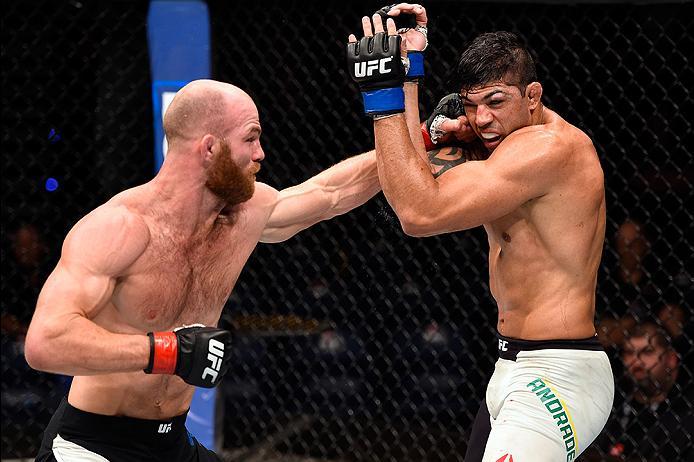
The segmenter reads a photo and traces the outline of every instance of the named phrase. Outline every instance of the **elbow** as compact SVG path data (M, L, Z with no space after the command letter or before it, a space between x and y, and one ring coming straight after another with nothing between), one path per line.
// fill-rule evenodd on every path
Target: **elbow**
M413 237L424 237L430 235L431 231L431 221L425 216L412 210L408 210L398 214L398 215L403 232L407 235Z
M25 339L24 352L25 358L30 367L36 370L43 371L48 371L50 368L50 360L53 355L51 353L49 343L37 328L30 326Z

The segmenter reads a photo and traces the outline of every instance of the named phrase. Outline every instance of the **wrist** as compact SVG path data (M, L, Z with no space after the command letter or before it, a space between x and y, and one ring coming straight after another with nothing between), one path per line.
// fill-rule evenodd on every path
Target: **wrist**
M409 67L406 76L406 81L416 81L419 79L424 77L424 55L423 51L418 51L412 50L408 51Z
M385 114L377 115L373 117L374 122L385 119L400 115L401 113L393 113L389 114Z
M400 113L405 111L405 101L403 87L392 87L373 90L362 91L364 105L365 114L374 117Z
M150 357L146 368L144 369L145 373L154 374L175 374L178 356L178 343L176 334L173 332L159 332L155 333L151 332L147 334L149 338Z
M420 126L421 131L423 140L424 142L425 149L427 152L432 150L436 148L436 144L432 141L430 134L425 121Z

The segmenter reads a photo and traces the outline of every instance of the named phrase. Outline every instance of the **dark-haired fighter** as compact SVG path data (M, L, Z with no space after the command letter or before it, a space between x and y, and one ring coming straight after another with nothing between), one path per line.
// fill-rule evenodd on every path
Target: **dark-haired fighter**
M418 123L417 105L402 105L374 118L378 170L383 190L408 236L429 236L483 226L488 234L490 287L498 306L498 360L474 425L465 462L572 461L596 438L608 418L614 395L612 372L607 358L595 336L594 317L596 278L604 240L605 208L603 173L590 137L541 104L542 91L531 55L515 34L495 31L475 38L463 51L458 66L458 83L467 121L487 151L487 159L459 163L435 178L430 172L419 143L412 143L407 124ZM374 37L369 19L363 20L365 37L357 47L355 36L350 37L348 60L359 62L398 56L395 25L389 20L386 34L380 17L374 16ZM355 79L363 90L391 93L405 81L405 71L393 66L392 71ZM390 14L414 13L420 23L427 19L420 5L400 4Z
M66 236L59 263L44 285L25 342L26 359L35 369L75 376L67 400L62 403L45 432L38 461L189 461L220 460L217 456L194 440L185 430L185 417L196 386L215 387L229 367L233 367L230 332L216 328L221 311L245 264L258 242L279 242L320 221L346 212L368 200L380 190L373 152L349 158L298 185L280 191L254 180L265 154L260 144L261 128L258 112L251 98L239 88L222 82L204 80L191 82L177 93L163 119L169 147L165 162L156 177L148 183L120 193L81 219Z

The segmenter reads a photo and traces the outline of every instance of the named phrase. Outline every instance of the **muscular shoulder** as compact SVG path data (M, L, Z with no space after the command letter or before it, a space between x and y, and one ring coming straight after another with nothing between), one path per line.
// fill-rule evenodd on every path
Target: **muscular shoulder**
M535 164L537 168L547 167L558 173L561 170L569 168L586 153L595 155L595 150L589 137L581 130L567 122L556 114L553 114L553 122L525 127L515 131L505 139L495 151L491 157L500 157L516 159L521 162L529 162Z
M260 225L262 227L267 221L278 202L279 198L279 191L272 187L264 183L256 182L253 196L246 202L241 205L242 213L249 219L251 223Z
M69 232L64 242L61 259L65 263L85 268L93 272L116 275L130 266L145 250L150 240L149 228L141 215L124 205L116 201L111 201L95 209L80 220Z
M279 195L279 191L272 187L264 183L256 182L255 185L255 191L252 198L249 202L253 203L257 206L273 206L276 202Z
M534 125L519 129L510 134L504 142L509 145L513 145L527 147L531 146L544 153L558 153L563 151L569 146L566 140L562 129L556 126L540 125Z
M502 141L489 157L487 163L500 171L506 171L510 173L520 173L524 172L532 176L541 175L547 172L557 173L562 167L571 151L570 147L562 136L555 130L549 129L543 126L530 126L515 131Z

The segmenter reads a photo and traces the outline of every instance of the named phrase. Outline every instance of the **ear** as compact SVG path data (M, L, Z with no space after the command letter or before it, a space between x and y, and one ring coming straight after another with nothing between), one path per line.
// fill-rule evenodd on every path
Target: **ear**
M668 367L672 370L676 369L678 367L679 363L679 358L677 352L673 351L674 350L669 350L668 353L667 360L666 362Z
M216 142L216 138L212 135L208 134L201 139L199 146L199 151L200 157L204 165L206 166L210 164L214 155L213 148Z
M542 85L538 82L531 82L526 88L526 95L529 100L529 108L531 111L537 108L540 103L543 90Z

